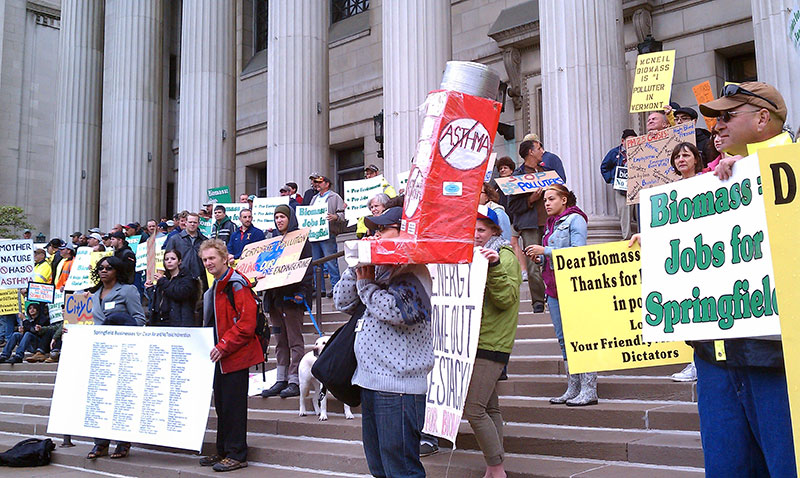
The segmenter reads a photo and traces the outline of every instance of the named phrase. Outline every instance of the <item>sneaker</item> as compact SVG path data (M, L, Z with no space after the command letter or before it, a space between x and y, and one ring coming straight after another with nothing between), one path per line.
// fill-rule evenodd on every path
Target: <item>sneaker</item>
M283 390L287 388L289 382L285 381L276 381L274 385L268 389L262 391L260 395L264 398L275 396L278 396Z
M420 457L426 457L438 453L439 449L438 445L427 443L421 443L420 448Z
M35 363L44 362L48 357L48 355L46 355L42 352L41 351L37 351L36 353L31 356L26 358L25 360L30 363Z
M528 275L526 270L523 270L522 273L522 282L527 282L528 280Z
M543 302L537 302L533 303L533 312L536 313L542 313L545 311L544 304Z
M21 363L23 358L17 355L13 355L4 362L6 363L12 364Z
M231 458L226 457L218 462L219 463L214 464L212 469L217 472L222 472L231 471L247 467L248 463L245 461L238 461Z
M0 355L0 363L7 363L9 357L4 355Z
M46 363L58 363L60 356L60 351L52 351L48 357L43 361Z
M300 395L299 385L294 383L289 383L285 389L280 392L280 397L283 398L295 397Z
M212 466L218 463L224 459L220 456L216 454L213 455L207 456L206 456L200 459L199 462L200 466L205 466L203 467Z
M332 292L328 292L326 296L329 298L332 298L333 296L333 292L331 291Z
M694 362L691 362L680 372L675 373L671 375L671 380L678 382L691 382L697 380L697 375L696 368Z

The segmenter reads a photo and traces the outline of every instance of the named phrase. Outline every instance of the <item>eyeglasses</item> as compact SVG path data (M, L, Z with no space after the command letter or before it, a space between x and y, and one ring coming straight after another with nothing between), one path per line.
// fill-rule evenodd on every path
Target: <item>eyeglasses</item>
M724 111L721 115L716 117L717 122L722 122L726 123L730 122L732 118L738 115L748 113L756 113L762 110L746 110L744 111Z
M752 92L744 88L739 85L733 84L728 84L722 88L720 96L725 96L730 97L739 94L747 96L755 97L761 99L765 101L771 105L777 110L778 106L772 101L762 96Z
M113 267L109 266L100 266L96 269L98 269L98 271L110 271L114 270Z
M395 229L399 231L399 226L394 224L390 224L388 225L377 225L377 230L378 232L382 232L386 230L387 229Z

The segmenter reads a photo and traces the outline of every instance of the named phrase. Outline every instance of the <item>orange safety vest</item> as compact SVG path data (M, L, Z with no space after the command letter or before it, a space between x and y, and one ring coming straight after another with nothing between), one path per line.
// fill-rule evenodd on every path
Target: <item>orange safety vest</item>
M73 261L73 259L64 262L61 272L55 285L55 289L59 290L65 285L68 279Z

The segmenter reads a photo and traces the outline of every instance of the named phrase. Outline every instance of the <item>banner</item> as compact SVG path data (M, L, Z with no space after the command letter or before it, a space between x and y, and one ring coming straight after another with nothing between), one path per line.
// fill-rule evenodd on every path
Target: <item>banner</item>
M472 375L480 330L484 291L486 286L488 263L484 256L475 249L472 264L431 264L427 266L431 275L433 286L431 300L432 305L431 324L435 361L433 370L428 374L428 390L426 398L425 421L423 432L446 439L455 444L465 401Z
M546 171L544 172L529 173L522 175L497 178L494 180L504 195L511 195L529 193L537 189L546 187L555 184L566 184L556 171Z
M699 105L712 101L714 98L710 82L709 80L694 86L692 89L696 100ZM703 116L705 120L708 131L709 130L713 129L716 124L716 118L712 118Z
M63 315L64 299L65 295L63 291L55 291L53 303L48 304L50 320L51 325L52 324L63 321Z
M765 217L758 157L753 155L736 162L731 178L723 183L711 173L642 191L641 205L643 336L648 341L691 340L708 340L780 335L780 328L771 255Z
M309 229L309 241L316 242L326 240L330 238L329 225L327 218L328 208L326 203L319 206L297 206L296 211L299 228L304 229Z
M299 259L308 236L308 230L300 229L277 238L273 238L276 242L270 245L256 257L254 268L259 279L253 290L257 292L296 283L301 281L312 258Z
M615 168L613 184L613 189L621 191L627 191L628 173L627 167L623 166L616 166Z
M20 307L20 301L18 297L18 289L2 289L0 292L0 315L18 314L23 312Z
M669 50L638 55L631 100L630 113L637 113L661 110L669 102L670 98L675 59L675 50Z
M55 286L51 284L47 283L29 282L26 296L28 301L43 303L52 303L54 299Z
M64 295L64 306L63 319L67 324L90 325L94 325L94 320L92 310L93 305L92 296L83 292L77 292Z
M212 234L213 230L213 219L199 217L199 225L198 229L200 233L204 235L205 237L210 238Z
M676 146L684 141L695 145L695 126L690 123L684 123L663 130L653 131L641 136L625 138L625 145L628 159L626 164L628 169L627 194L627 204L630 205L639 203L639 193L643 189L672 182L681 178L670 164L671 153Z
M627 241L622 241L589 246L561 248L553 251L552 261L557 287L565 343L570 373L581 373L638 368L692 362L693 349L682 342L647 343L642 338L641 310L642 306L640 247L628 248Z
M351 226L357 223L359 218L371 215L368 205L368 201L377 194L383 192L383 186L384 178L381 174L371 178L344 182L344 201L346 205L345 214L345 218Z
M253 225L263 231L269 231L275 229L274 220L274 212L277 206L283 204L288 205L290 201L290 196L280 196L276 197L268 197L264 198L258 197L253 200Z
M794 439L795 455L800 457L800 325L797 320L800 315L800 297L796 290L797 282L796 275L800 267L800 258L795 249L797 242L798 219L800 215L800 199L797 195L797 186L800 175L800 144L761 149L758 153L764 197L764 203L774 270L775 286L781 309L780 324L783 346L784 359ZM798 472L800 472L800 462L798 462Z
M0 242L0 289L13 289L26 287L28 282L33 279L34 264L33 255L33 243L31 239L25 240L10 240Z
M47 430L48 434L67 434L165 446L200 451L205 435L213 382L214 364L208 357L213 345L213 331L209 328L94 326L71 326L64 339L56 379Z
M219 203L232 203L232 198L230 192L229 186L220 186L222 187L211 188L207 189L207 194L209 201Z
M241 226L241 222L239 216L241 210L250 208L248 203L218 203L214 205L214 209L218 206L224 206L226 209L226 214L236 226L237 228ZM212 225L212 231L214 225L216 221L213 217L213 207L212 210L212 217L211 221ZM210 238L212 236L206 236Z

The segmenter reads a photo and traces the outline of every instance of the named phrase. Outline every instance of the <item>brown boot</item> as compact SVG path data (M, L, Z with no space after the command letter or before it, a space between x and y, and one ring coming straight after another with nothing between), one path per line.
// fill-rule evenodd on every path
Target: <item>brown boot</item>
M32 363L36 363L43 362L49 357L40 351L36 351L36 353L27 358L26 359L27 362Z

